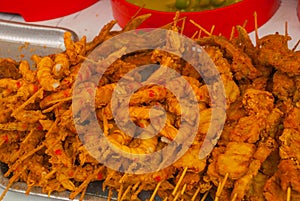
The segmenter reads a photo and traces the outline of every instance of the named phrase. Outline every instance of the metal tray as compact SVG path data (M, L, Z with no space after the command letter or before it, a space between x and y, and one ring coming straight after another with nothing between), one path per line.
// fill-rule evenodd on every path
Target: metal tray
M69 31L72 35L72 39L75 41L79 40L77 34L73 31L69 29L58 27L45 26L2 20L0 20L0 58L11 58L17 61L24 59L28 60L31 64L31 58L32 54L36 54L42 56L61 52L65 50L64 40L63 36L66 31Z
M108 199L108 190L104 191L102 191L102 181L97 181L95 182L91 182L88 187L84 198L85 201L104 201ZM63 192L54 192L49 196L46 194L42 192L40 187L33 187L30 191L30 195L40 197L46 197L61 200L70 200L69 198L70 192L67 191ZM5 189L6 187L9 183L9 178L4 177L5 172L9 169L8 168L6 164L0 162L0 188L1 188ZM16 192L25 194L27 189L27 187L26 183L22 182L15 182L11 187L9 190L13 192ZM140 193L139 198L142 200L146 200L150 198L152 194L152 191L144 191ZM111 200L117 200L117 193L113 191L113 195L111 196ZM157 196L156 196L154 200L157 201L162 201L162 199ZM80 199L76 198L78 199L74 199L74 201L78 201Z

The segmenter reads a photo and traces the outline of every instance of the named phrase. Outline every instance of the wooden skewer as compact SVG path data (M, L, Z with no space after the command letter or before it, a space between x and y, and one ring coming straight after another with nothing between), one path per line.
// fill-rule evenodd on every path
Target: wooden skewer
M195 39L195 38L198 33L198 31L196 31L192 36L191 38L194 39Z
M199 193L201 188L200 185L195 192L191 199L191 201L194 201Z
M207 191L203 196L201 199L201 201L205 201L209 194L209 191Z
M213 35L213 32L215 28L215 25L212 25L210 32L210 35Z
M289 36L288 35L288 22L286 20L285 25L285 37Z
M125 191L122 195L121 197L121 201L125 199L125 197L131 189L133 187L129 185Z
M183 195L186 189L187 185L188 184L184 184L184 185L181 191L181 195Z
M292 49L292 51L295 51L298 46L300 43L300 38Z
M288 187L287 192L287 201L291 201L291 187Z
M111 187L107 188L109 189L108 193L108 197L107 200L110 201L111 201L112 195L113 192Z
M177 183L172 193L173 197L175 195L184 177L187 171L188 167L185 167L182 174Z
M157 185L152 194L149 201L153 201L160 186L162 182L161 180Z
M234 36L235 32L235 26L233 26L231 32L229 40L232 40Z
M105 191L106 185L106 181L108 181L115 175L116 171L112 171L112 172L108 174L104 182L103 181L102 190Z
M200 39L202 34L202 30L199 30L198 37L198 39Z
M237 193L235 193L231 201L236 201L237 195Z
M48 113L55 109L56 108L57 108L62 105L65 101L61 101L57 103L56 103L52 106L44 110L42 110L42 113Z
M119 181L119 183L124 183L124 181L127 177L127 176L126 172Z
M181 29L181 33L182 35L185 28L186 18L184 18L182 24Z
M119 190L118 195L117 201L121 201L122 196L123 192L124 185L122 184L124 183L122 183Z
M18 113L28 105L29 105L29 104L34 102L36 98L42 95L43 95L44 88L40 88L39 90L34 93L36 94L34 94L20 106L16 109L15 109L11 115L12 117L16 115Z
M79 199L80 201L84 200L85 195L87 190L87 185L83 190Z
M178 192L174 198L173 201L175 201L179 198L180 192Z
M245 28L248 22L249 21L245 20L242 26L244 28Z
M206 34L209 36L211 36L211 33L209 32L201 26L192 20L190 20L190 22L201 30Z
M139 193L144 189L145 185L145 183L142 183L136 191L132 194L131 199L133 200L137 199Z
M132 191L135 192L138 187L139 186L141 182L137 182L132 188Z
M257 18L257 14L258 13L254 12L254 19L255 33L256 47L258 47L259 43L258 45L259 40L258 33L258 27Z
M218 201L222 191L225 185L229 175L227 172L223 180L219 185L217 190L215 200L213 201Z

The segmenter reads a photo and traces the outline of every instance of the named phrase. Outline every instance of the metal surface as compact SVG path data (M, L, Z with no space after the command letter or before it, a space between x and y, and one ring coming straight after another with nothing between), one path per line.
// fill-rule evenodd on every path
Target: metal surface
M64 51L65 50L64 37L64 33L67 31L71 33L74 41L78 40L77 34L73 31L65 28L46 26L37 25L29 24L18 22L13 22L4 20L0 20L0 58L11 58L17 61L24 59L31 61L30 57L34 54L43 56Z

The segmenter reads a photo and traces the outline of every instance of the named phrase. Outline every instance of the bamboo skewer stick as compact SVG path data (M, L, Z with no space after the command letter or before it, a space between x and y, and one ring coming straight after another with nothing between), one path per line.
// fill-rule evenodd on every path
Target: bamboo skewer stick
M190 22L201 30L206 34L209 36L211 36L211 33L198 24L192 20L190 20Z
M129 185L124 192L121 197L121 201L125 199L125 197L131 189L133 187Z
M34 102L36 98L42 95L43 95L44 89L45 88L40 88L39 90L34 93L36 94L34 94L20 106L12 112L11 116L13 117L14 116L22 110L28 105Z
M181 32L179 32L183 35L184 30L185 28L186 18L184 18L182 24L181 28Z
M205 201L209 194L209 191L207 191L203 196L201 199L201 201Z
M191 201L194 201L198 195L200 191L201 187L199 186L195 192L191 199Z
M254 20L255 32L255 36L256 46L257 48L259 44L257 43L259 43L258 30L257 15L256 11L255 13L254 11Z
M291 187L288 187L287 192L287 201L291 201Z
M242 26L244 28L245 28L248 22L249 21L245 20Z
M192 37L190 38L195 39L197 34L198 34L198 31L196 31L192 36Z
M298 47L300 43L300 38L292 49L292 51L295 51L297 47Z
M153 201L161 184L162 182L161 180L157 185L152 194L149 201Z
M122 183L119 189L117 201L121 201L122 196L123 192L124 185L122 184L124 183Z
M108 188L109 192L108 190L108 196L107 200L110 201L111 201L112 195L113 192L111 187Z
M200 39L202 34L202 30L199 30L198 37L198 41Z
M186 191L187 184L184 184L184 185L181 191L181 195L184 195L185 189Z
M227 172L222 182L220 183L219 184L216 194L215 200L213 201L218 201L222 191L225 185L229 175Z
M177 193L174 198L173 201L175 201L179 198L180 192L177 192Z
M215 25L212 25L210 32L210 35L214 35L213 34L215 28Z
M235 193L231 201L236 201L237 195L237 193Z
M288 33L288 22L286 20L285 25L285 36L286 38L289 34Z
M234 36L235 32L235 27L233 25L231 32L229 40L232 40Z
M182 174L177 183L172 193L173 197L175 195L184 177L187 171L188 167L185 167Z

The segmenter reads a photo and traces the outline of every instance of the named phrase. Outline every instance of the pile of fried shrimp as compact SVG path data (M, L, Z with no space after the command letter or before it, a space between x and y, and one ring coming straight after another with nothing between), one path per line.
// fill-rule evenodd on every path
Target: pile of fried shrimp
M116 21L112 21L103 27L95 38L87 43L85 36L75 42L67 31L64 36L66 50L60 53L44 56L32 55L33 67L26 60L18 61L7 58L0 59L0 160L8 169L4 174L10 181L0 199L3 199L6 193L15 182L24 182L27 186L26 194L29 194L32 188L38 187L46 194L50 195L56 192L69 192L69 199L84 200L89 184L96 181L102 181L102 190L108 192L107 200L154 200L158 197L162 200L195 200L204 201L208 196L215 201L293 201L300 200L300 68L300 52L288 45L290 37L287 33L283 35L276 33L256 38L256 45L251 41L245 27L235 26L236 34L229 38L208 33L204 36L191 38L206 51L218 70L225 89L226 117L223 128L219 130L220 135L211 135L205 143L210 143L215 146L206 157L199 157L199 151L203 143L210 124L214 124L211 117L213 104L208 90L213 83L205 83L200 74L186 61L180 57L158 49L137 51L125 56L121 44L117 51L109 52L106 58L116 58L103 73L97 84L81 82L76 88L80 93L73 95L75 80L82 79L77 76L83 63L87 63L94 67L80 75L88 80L97 80L102 67L97 67L98 61L87 57L100 44L126 31L135 30L146 17L142 16L132 19L121 31L112 31ZM141 167L145 168L162 163L159 159L145 161L143 165L136 165L137 161L127 156L116 156L102 143L105 138L114 146L130 154L148 155L164 148L175 139L179 129L184 125L181 121L181 108L176 96L162 84L149 84L141 86L132 94L129 103L130 120L139 128L152 127L150 120L165 116L164 125L155 136L141 139L126 134L115 121L111 105L111 100L118 82L129 72L145 64L156 64L152 74L161 74L160 68L167 66L177 72L169 81L170 85L178 86L178 92L181 97L188 97L188 91L183 88L182 77L191 86L196 98L194 102L199 110L186 110L187 115L192 117L199 112L201 116L199 125L193 118L186 125L197 128L197 132L187 151L170 165L153 172L141 174L128 173L125 169L135 170ZM96 88L94 105L97 123L90 121L92 113L87 108L92 104L84 98L92 95L86 86ZM173 43L162 44L166 47L181 52L185 51L184 47L175 37ZM114 169L105 165L112 158L120 161ZM144 77L137 72L132 79L138 85ZM178 31L176 23L163 27L172 31ZM143 191L151 191L150 197L144 198L140 196ZM93 147L92 143L97 145L92 154L86 147ZM81 107L71 107L75 98ZM104 130L101 135L95 131L96 126ZM76 132L81 125L84 132ZM97 160L98 156L105 159L101 161ZM121 116L123 111L116 111ZM192 101L186 98L187 104ZM169 159L175 156L171 153Z

